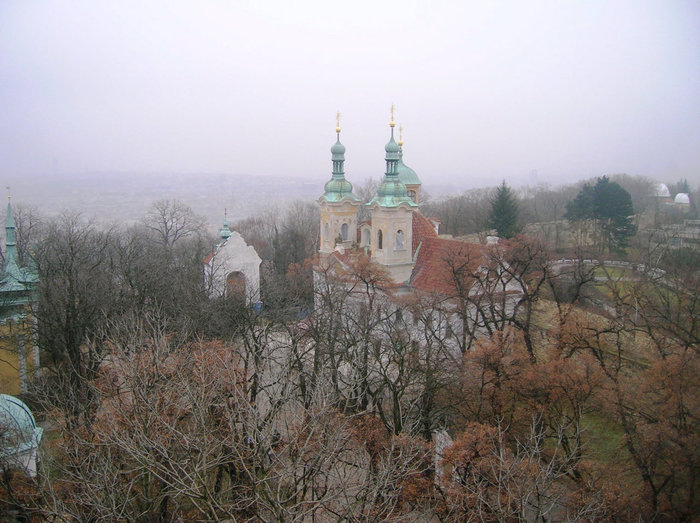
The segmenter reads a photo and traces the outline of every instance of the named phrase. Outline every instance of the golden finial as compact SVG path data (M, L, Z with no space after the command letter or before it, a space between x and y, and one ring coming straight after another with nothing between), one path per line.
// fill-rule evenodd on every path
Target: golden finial
M391 117L390 126L392 129L395 125L394 116L395 107L393 103L391 106Z
M8 203L11 199L11 195L10 186L8 186L10 185L6 186L6 188L8 192Z
M340 112L338 111L336 115L336 133L340 133L341 130L340 125Z
M402 134L402 125L400 125L399 128L399 136L398 145L401 147L403 145Z

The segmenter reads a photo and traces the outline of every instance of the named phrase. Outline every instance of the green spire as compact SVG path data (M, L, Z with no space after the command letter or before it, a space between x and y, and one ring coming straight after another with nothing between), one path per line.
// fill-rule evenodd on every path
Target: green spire
M232 232L229 227L227 219L227 211L225 208L225 217L223 225L221 230L220 231L220 237L224 240L228 239L232 234Z
M345 199L349 199L355 203L361 200L352 193L352 184L344 178L345 147L340 141L339 137L341 128L339 123L340 113L337 113L337 120L336 133L337 137L336 142L331 148L332 158L332 178L324 185L325 193L320 197L328 202L339 202Z
M5 258L4 271L8 274L17 279L21 279L21 274L17 260L15 224L9 195L8 196L8 202L5 227L6 231L5 236Z
M385 152L386 170L385 175L377 191L377 196L370 201L368 205L375 203L382 207L396 207L402 203L405 203L413 207L418 205L407 194L406 186L399 177L400 148L394 138L394 128L395 124L393 116L393 105L392 108L392 116L390 124L391 132L390 140L385 147Z

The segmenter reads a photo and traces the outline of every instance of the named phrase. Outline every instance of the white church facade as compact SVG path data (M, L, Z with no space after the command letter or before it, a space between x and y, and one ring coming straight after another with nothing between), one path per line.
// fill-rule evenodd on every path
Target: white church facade
M219 297L223 296L240 298L251 304L257 304L261 303L260 284L260 271L261 259L255 250L253 246L247 244L239 232L231 231L226 220L220 232L220 241L215 248L204 260L204 276L206 288L210 297Z

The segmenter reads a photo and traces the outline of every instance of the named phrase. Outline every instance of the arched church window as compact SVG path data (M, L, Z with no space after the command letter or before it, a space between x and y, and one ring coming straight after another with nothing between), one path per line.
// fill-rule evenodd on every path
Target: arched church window
M326 222L324 225L324 241L328 242L330 237L329 224Z
M399 229L396 233L396 237L395 248L397 250L402 250L404 247L404 240L403 231Z
M377 245L378 249L382 249L383 247L383 235L382 230L379 230L377 236Z
M343 242L348 240L348 225L347 223L343 223L341 227L341 234Z
M368 229L363 229L361 239L363 248L365 246L371 245L370 244L370 233Z

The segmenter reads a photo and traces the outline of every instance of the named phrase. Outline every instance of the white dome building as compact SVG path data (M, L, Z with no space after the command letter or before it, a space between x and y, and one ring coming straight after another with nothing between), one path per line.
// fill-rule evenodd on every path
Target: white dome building
M653 193L655 197L660 198L671 198L671 195L669 190L666 184L662 183L658 183L654 188L654 192Z
M674 200L674 204L679 205L684 205L688 206L690 205L690 201L689 194L685 193L679 193L675 196Z

